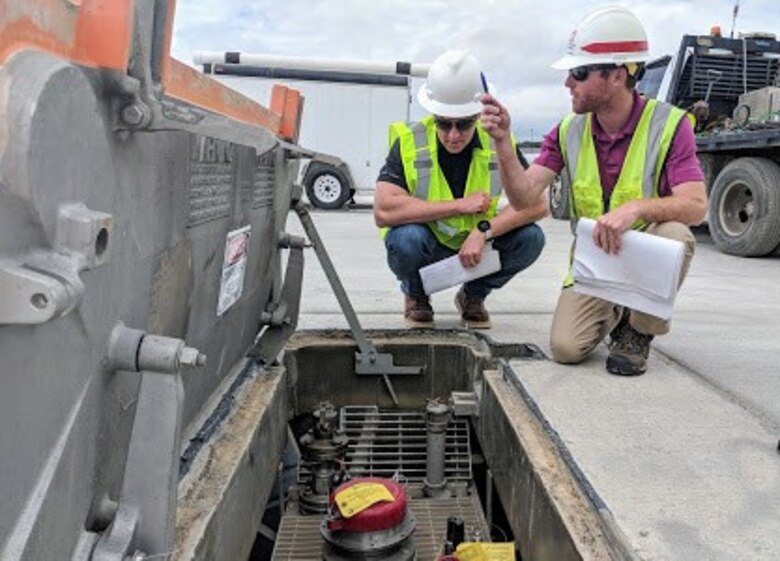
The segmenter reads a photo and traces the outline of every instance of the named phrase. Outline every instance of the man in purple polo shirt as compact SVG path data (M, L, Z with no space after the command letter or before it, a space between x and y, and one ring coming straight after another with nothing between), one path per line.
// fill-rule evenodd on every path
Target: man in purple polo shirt
M503 186L513 207L521 210L533 201L562 173L571 181L573 217L585 216L597 220L593 235L595 244L608 253L619 253L622 233L633 228L685 243L684 278L693 254L695 240L688 226L702 222L706 212L706 190L697 158L693 129L682 111L667 104L642 98L633 89L649 56L645 30L635 15L625 8L612 6L591 12L571 35L567 55L552 66L569 71L565 83L571 94L573 113L545 136L540 155L526 171L512 161L508 147L510 117L506 109L491 96L483 96L483 127L495 140ZM608 372L626 376L644 374L652 337L669 332L668 321L573 291L568 277L558 299L551 330L552 358L561 363L579 363L609 334Z

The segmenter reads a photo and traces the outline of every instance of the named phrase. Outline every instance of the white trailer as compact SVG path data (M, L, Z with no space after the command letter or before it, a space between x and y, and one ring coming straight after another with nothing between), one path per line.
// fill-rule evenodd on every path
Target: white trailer
M409 121L410 76L426 77L428 65L401 63L381 63L370 61L334 61L236 53L202 53L195 54L195 61L204 71L235 90L259 102L267 104L272 86L281 83L300 91L305 98L303 123L298 141L300 145L316 152L307 165L302 167L300 179L312 204L321 208L338 209L358 195L372 195L377 177L387 154L388 125L393 121Z

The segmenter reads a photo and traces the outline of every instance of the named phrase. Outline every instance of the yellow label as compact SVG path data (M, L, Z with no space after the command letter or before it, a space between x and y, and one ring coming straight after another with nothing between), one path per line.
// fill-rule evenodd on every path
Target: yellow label
M390 491L383 485L379 483L367 482L363 483L357 483L335 494L335 500L341 514L345 518L349 518L375 504L382 501L391 502L395 499Z
M489 561L483 548L483 544L475 542L465 542L458 545L456 552L456 555L459 561Z
M499 543L469 542L463 542L457 547L456 554L460 561L515 561L515 556L514 546L513 542Z

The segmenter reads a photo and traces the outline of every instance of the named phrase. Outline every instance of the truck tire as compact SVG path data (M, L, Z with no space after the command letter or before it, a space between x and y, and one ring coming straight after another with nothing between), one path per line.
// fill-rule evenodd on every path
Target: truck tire
M324 209L338 209L344 206L352 197L353 193L349 183L344 173L335 167L323 164L317 164L315 168L307 172L304 182L309 201L316 207Z
M711 191L709 211L709 227L714 244L724 253L742 256L763 256L772 252L780 243L780 166L770 160L763 158L744 157L733 160L725 166L715 181Z
M570 188L568 181L564 181L562 176L558 176L552 184L548 187L549 205L551 214L554 218L566 220L570 218L570 196L569 192Z

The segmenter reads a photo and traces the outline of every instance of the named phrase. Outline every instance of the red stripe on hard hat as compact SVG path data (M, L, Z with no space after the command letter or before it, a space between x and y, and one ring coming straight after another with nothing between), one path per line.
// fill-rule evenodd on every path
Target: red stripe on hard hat
M582 47L583 51L593 54L618 53L625 53L647 51L648 49L648 45L646 41L626 41L622 42L603 42L591 43Z

